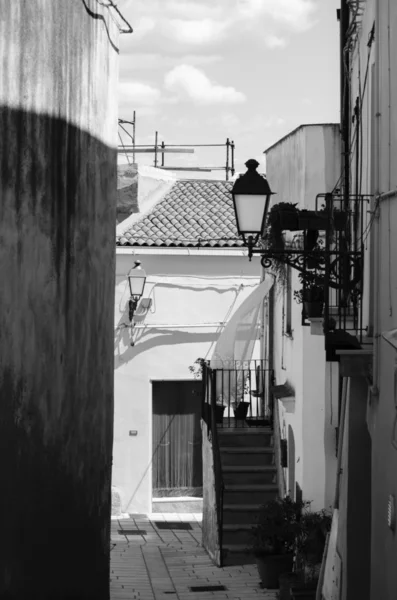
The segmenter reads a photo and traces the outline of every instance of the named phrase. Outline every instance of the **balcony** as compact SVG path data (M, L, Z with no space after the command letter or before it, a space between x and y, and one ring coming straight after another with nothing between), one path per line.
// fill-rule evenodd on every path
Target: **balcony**
M239 361L229 360L213 362L211 368L207 365L205 372L204 383L205 389L204 398L203 415L205 419L211 418L211 407L212 399L215 398L215 415L218 428L240 428L272 426L273 412L270 389L273 384L273 371L269 369L265 360L253 360Z

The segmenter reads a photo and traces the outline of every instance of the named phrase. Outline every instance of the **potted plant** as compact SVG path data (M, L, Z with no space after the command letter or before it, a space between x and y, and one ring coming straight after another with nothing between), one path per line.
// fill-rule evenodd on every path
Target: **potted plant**
M321 281L315 272L304 272L306 273L301 273L299 277L303 287L298 291L294 291L294 298L297 303L302 303L304 316L307 318L313 318L322 316L324 301L324 287L321 283Z
M300 519L302 510L306 503L293 501L289 496L282 498L277 498L268 502L260 507L257 524L253 528L253 549L263 587L273 589L278 588L279 583L278 579L281 574L292 570L293 554L296 539L300 531Z
M297 209L297 204L286 202L281 202L272 206L269 215L268 222L271 227L277 229L295 231L299 229L298 222L299 209Z
M328 227L329 221L327 213L324 211L319 211L302 209L299 213L298 221L300 230L326 230Z
M205 365L207 361L203 358L197 358L194 363L193 365L189 366L189 370L193 375L195 379L202 379L203 370Z
M223 397L221 393L216 399L215 414L216 419L216 423L222 423L223 421L223 417L226 406L223 401Z
M237 393L238 396L231 404L233 408L235 418L239 420L243 420L247 417L249 406L250 408L250 402L244 401L244 395L249 393L249 383L247 377L244 382L240 382L237 386L238 390Z
M307 512L302 515L300 522L301 527L296 539L296 571L297 579L291 583L291 598L294 600L315 600L317 586L320 572L327 535L331 528L332 518L328 511L323 510L318 512Z
M239 420L244 420L247 416L248 411L250 404L251 403L241 400L237 400L239 401L234 401L231 403L233 408L235 418Z
M333 214L334 225L334 229L338 231L342 231L345 230L348 222L348 213L345 211L334 209Z
M299 211L298 221L300 230L326 230L330 228L332 223L329 210L323 208L319 211L303 209ZM346 228L348 214L344 211L338 209L334 209L332 214L333 218L333 228L340 231Z

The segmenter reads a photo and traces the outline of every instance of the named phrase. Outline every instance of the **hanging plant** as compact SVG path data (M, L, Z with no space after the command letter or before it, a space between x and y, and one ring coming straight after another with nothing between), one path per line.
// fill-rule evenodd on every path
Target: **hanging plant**
M204 358L197 358L194 363L193 365L189 366L189 370L193 375L195 379L202 379L203 370L204 366L207 362Z
M299 278L302 284L302 288L299 290L294 292L294 298L297 303L303 304L303 312L305 317L313 318L322 316L324 301L324 285L321 277L315 272L311 271L307 271L304 273L300 273Z
M271 228L281 230L286 230L295 231L299 229L298 224L298 220L299 210L296 203L282 202L272 205L269 215L268 222Z

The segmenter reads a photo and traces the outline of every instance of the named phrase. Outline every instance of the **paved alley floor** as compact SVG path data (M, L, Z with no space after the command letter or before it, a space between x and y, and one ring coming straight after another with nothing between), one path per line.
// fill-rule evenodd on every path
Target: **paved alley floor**
M213 565L201 544L201 514L156 513L148 515L132 515L127 519L112 520L111 571L110 591L112 600L214 600L227 598L237 600L276 600L278 595L275 590L264 590L260 588L256 565L231 566L220 569ZM212 586L224 586L225 590L212 590ZM194 590L203 586L209 587L208 591Z

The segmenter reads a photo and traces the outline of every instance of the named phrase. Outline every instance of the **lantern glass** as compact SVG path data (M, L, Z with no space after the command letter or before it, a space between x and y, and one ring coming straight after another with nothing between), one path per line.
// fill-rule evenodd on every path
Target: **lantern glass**
M131 269L128 275L129 284L130 290L130 295L134 297L142 297L144 289L146 280L146 272L142 269L137 260L136 266Z
M239 234L261 234L263 230L265 217L267 212L267 208L269 200L269 196L264 194L239 194L234 194L234 200L236 216L237 226Z

